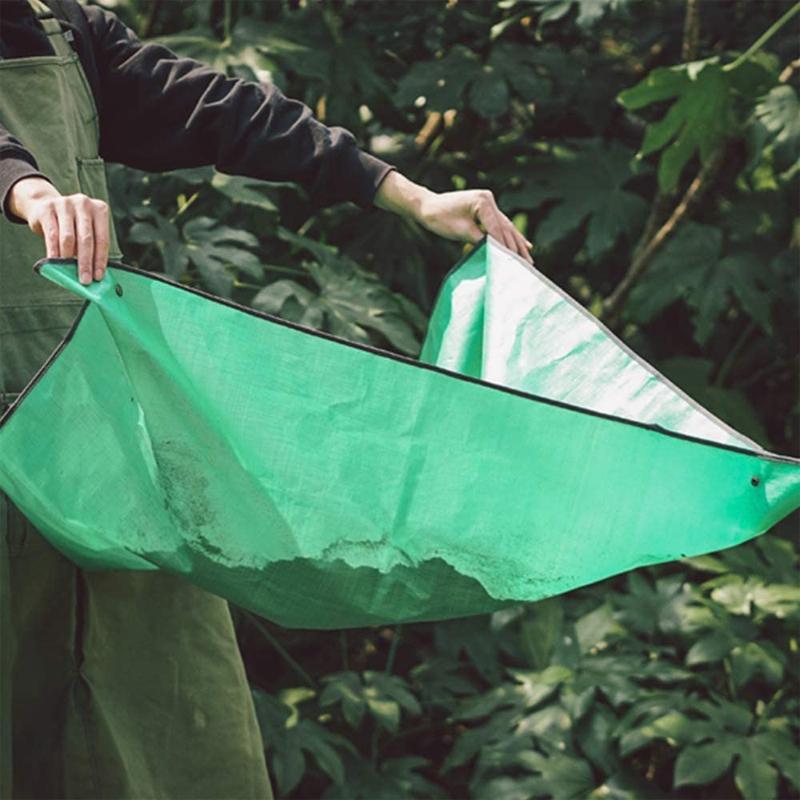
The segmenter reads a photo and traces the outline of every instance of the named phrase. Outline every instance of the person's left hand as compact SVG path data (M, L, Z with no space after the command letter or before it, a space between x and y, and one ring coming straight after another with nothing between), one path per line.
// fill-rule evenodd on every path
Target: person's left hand
M511 221L498 207L492 191L483 189L474 189L439 193L428 192L418 207L417 221L431 231L446 238L460 241L477 242L486 234L491 236L530 263L534 263L529 251L533 245L519 232Z
M454 240L475 243L488 234L530 263L534 263L529 251L533 245L517 230L511 221L499 208L491 191L484 189L465 190L437 193L425 187L412 182L395 169L387 174L378 187L374 200L376 206L411 218L435 234Z

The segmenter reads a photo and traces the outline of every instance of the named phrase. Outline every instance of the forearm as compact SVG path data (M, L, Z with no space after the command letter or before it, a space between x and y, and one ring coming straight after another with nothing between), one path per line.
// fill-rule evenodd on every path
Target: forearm
M374 199L374 206L413 219L420 220L425 201L431 199L435 193L425 187L411 181L395 169L388 173L379 186Z

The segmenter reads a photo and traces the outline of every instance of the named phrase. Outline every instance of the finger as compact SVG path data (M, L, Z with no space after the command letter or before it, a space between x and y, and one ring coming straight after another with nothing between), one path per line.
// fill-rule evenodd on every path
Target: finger
M478 225L473 221L469 219L464 230L464 239L475 245L484 237L484 233Z
M77 252L79 279L82 284L86 285L91 283L94 263L94 237L93 220L91 212L91 205L87 202L79 202L76 215Z
M109 250L109 212L108 205L102 201L94 201L93 223L94 241L94 263L93 267L95 280L102 280L106 270Z
M526 244L526 239L518 230L511 220L507 216L503 214L504 220L515 243L515 251L524 259L529 263L534 263Z
M46 211L33 228L34 232L43 236L45 242L47 258L56 258L60 257L59 233L59 227L55 211L51 208Z
M525 242L524 238L517 229L507 215L498 209L498 214L504 229L513 243L511 249L520 256L530 261L530 257L525 247Z
M506 219L502 213L497 209L496 215L506 248L519 255L515 238L512 230L513 226Z
M488 234L492 236L508 248L514 250L515 248L508 235L504 230L500 219L500 215L491 192L487 192L478 207L478 218L481 223Z
M62 200L55 204L55 211L57 219L59 243L59 257L66 258L71 258L75 257L75 227L74 210L70 204Z

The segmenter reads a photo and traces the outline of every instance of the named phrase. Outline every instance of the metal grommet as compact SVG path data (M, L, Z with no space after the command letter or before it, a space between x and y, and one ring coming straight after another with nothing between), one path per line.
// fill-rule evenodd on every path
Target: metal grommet
M115 290L116 295L121 297L123 294L123 289L121 285L116 283Z
M760 478L756 476L753 476L750 481L752 486L757 488L760 484Z

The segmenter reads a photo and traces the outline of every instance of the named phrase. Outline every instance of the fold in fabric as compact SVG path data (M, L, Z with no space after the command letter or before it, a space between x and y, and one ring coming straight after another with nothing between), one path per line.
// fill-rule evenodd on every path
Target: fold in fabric
M0 486L57 549L88 569L165 569L288 627L327 628L458 617L551 596L633 568L730 547L762 533L800 505L800 461L767 453L708 413L646 364L547 279L492 239L486 239L447 277L436 306L420 362L341 340L219 300L150 273L114 264L100 284L79 285L73 260L46 260L37 265L40 274L88 300L72 331L0 422Z

